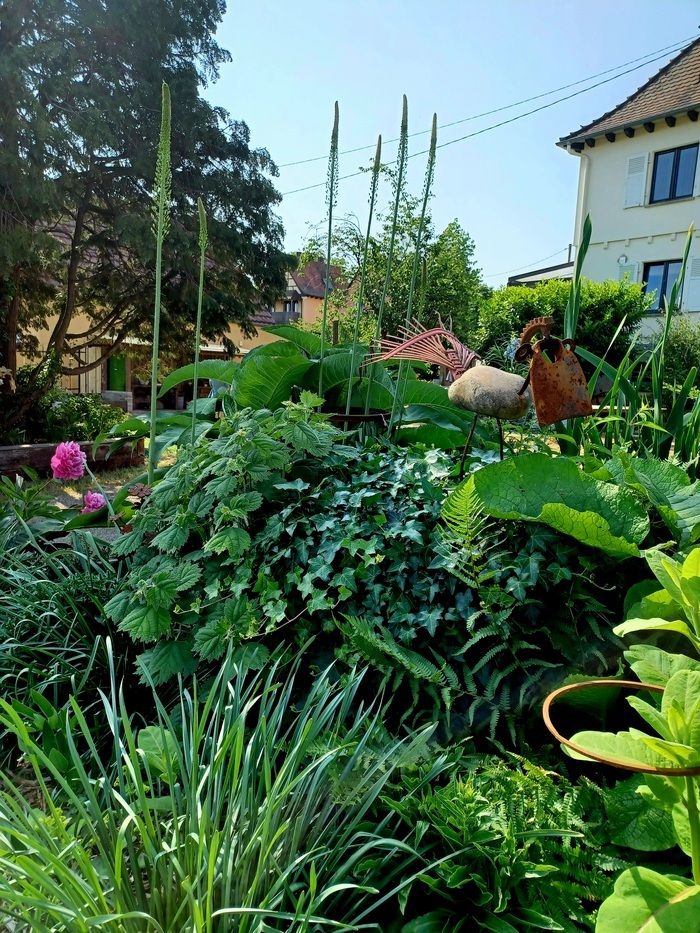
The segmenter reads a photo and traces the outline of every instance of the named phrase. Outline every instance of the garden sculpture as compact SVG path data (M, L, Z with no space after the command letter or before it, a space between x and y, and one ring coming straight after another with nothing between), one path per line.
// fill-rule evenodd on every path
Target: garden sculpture
M408 360L443 366L447 371L448 397L454 404L475 414L462 455L460 477L479 416L495 418L498 424L500 455L503 460L503 419L515 420L525 416L532 396L540 426L554 423L565 418L590 414L591 408L584 376L570 340L561 341L551 336L552 318L541 317L531 320L523 330L514 358L520 362L530 361L530 370L525 378L482 363L480 357L443 326L429 329L414 320L400 330L400 336L390 336L381 340L379 353L371 358L376 361ZM542 336L533 346L530 341L537 333Z
M561 340L551 335L552 317L540 317L528 322L520 336L520 343L515 353L515 360L519 362L529 362L529 373L524 385L529 383L539 426L546 426L568 418L586 416L593 413L586 380L580 364L574 352L575 343L570 339ZM539 334L540 338L532 345L532 338Z

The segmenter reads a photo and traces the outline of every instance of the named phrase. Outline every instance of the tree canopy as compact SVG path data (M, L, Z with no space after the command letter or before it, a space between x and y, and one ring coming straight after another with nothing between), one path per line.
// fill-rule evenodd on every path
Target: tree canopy
M489 291L474 260L475 242L455 219L436 235L432 217L428 213L421 244L420 270L413 316L428 326L435 326L441 321L467 343L476 329L479 308ZM402 192L397 223L391 276L383 315L382 330L385 334L397 332L404 322L408 301L420 212L419 199ZM339 319L341 339L348 336L355 307L355 290L359 281L365 233L355 218L344 218L334 228L331 261L341 269L331 301L330 320ZM361 333L372 333L385 281L392 225L391 213L380 215L375 235L371 235L365 279L364 317ZM313 232L298 258L302 267L307 261L325 258L324 234Z
M266 149L251 149L248 126L205 100L201 91L230 57L215 41L215 31L226 9L222 0L9 0L0 2L0 365L16 367L16 347L31 353L30 329L49 325L49 348L57 358L76 360L63 371L81 372L80 350L90 344L105 344L105 355L115 352L128 336L150 341L154 251L150 207L159 126L161 81L169 83L173 102L172 164L173 188L172 222L164 253L162 340L164 350L179 344L193 328L196 308L197 246L196 199L201 196L209 216L210 246L202 331L208 339L223 334L234 321L247 330L254 310L283 291L289 259L282 250L282 226L273 208L280 198L271 180L277 171ZM84 313L91 324L81 329L73 325Z

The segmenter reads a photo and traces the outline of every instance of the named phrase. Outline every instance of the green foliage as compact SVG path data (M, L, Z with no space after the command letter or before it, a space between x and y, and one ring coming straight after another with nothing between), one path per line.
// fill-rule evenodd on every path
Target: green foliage
M317 398L305 392L299 405L288 403L273 414L266 410L236 412L223 422L217 439L199 444L173 466L150 495L134 519L134 530L116 542L115 553L134 556L124 587L108 602L107 613L136 641L176 643L181 652L186 644L196 656L212 660L224 655L229 642L238 643L259 631L264 620L254 614L245 582L251 541L250 528L264 499L278 495L276 490L290 472L308 459L312 461L330 453L337 431L311 412ZM150 653L143 663L160 662L153 675L157 683L172 674L169 660L163 669L163 655Z
M370 237L367 260L363 262L365 233L352 218L344 218L335 226L333 262L341 271L330 305L336 314L329 313L329 319L336 317L342 322L354 319L356 285L363 274L365 283L362 319L363 333L370 330L373 323L378 323L381 334L396 333L404 321L409 298L421 211L421 202L404 191L399 198L394 227L393 210L380 214L377 232ZM468 344L473 345L480 308L489 291L475 262L475 243L457 220L450 221L442 231L436 234L428 208L418 252L419 266L414 291L413 314L427 326L437 326L440 319ZM306 246L305 257L321 258L323 254L321 238L314 235ZM349 339L351 331L347 325L342 338Z
M700 372L700 324L694 322L682 314L673 316L665 345L665 371L664 380L667 386L679 388L683 385L691 369L695 369L696 373ZM695 388L699 384L696 375Z
M57 442L68 440L85 441L93 441L101 434L120 424L126 417L122 410L103 402L99 394L76 395L57 388L43 397L36 408L32 423L33 439Z
M656 511L679 545L684 547L700 538L700 482L691 482L686 470L668 461L659 460L653 457L640 458L618 450L610 460L606 461L602 470L595 475L609 477L628 488L643 501Z
M405 793L413 785L410 777L387 798L413 832L411 841L429 864L401 895L406 903L405 916L414 918L400 929L405 933L446 930L454 931L489 930L498 933L532 928L570 931L591 928L591 912L609 891L609 873L625 864L600 848L602 815L596 792L587 785L574 786L526 761L511 763L485 758L468 768L456 765L445 785L427 784L420 793Z
M543 522L591 547L599 548L607 554L620 558L639 555L639 546L649 531L649 522L646 511L628 491L610 483L603 483L581 471L573 460L535 453L521 455L483 468L467 479L466 483L474 492L481 507L488 514L499 518ZM458 504L453 501L448 507L453 516Z
M525 733L528 710L545 694L546 684L583 664L604 670L613 640L605 604L618 602L623 588L603 591L606 564L548 531L511 524L504 529L476 515L468 547L452 547L441 529L440 514L453 464L440 451L407 452L399 448L369 446L346 455L317 486L298 486L298 496L273 514L255 538L250 579L259 597L259 610L270 624L295 618L294 636L302 643L316 633L316 650L323 656L323 647L349 662L368 662L396 699L396 715L419 717L439 715L456 732Z
M650 933L689 933L700 930L698 923L698 913L700 909L700 885L694 885L686 879L673 875L663 875L644 867L635 867L622 873L616 882L614 892L601 907L596 928L597 933L629 933L633 931L644 931Z
M616 628L616 633L621 636L636 632L664 631L681 635L688 639L696 652L700 653L700 548L694 548L683 561L676 560L658 551L647 551L646 556L647 562L662 588L649 591L630 608L630 617Z
M18 347L30 350L31 332L50 324L50 345L65 359L99 334L133 335L150 343L155 248L151 235L150 197L156 153L143 140L157 140L161 81L166 79L177 103L172 138L172 191L178 224L173 226L163 253L163 349L179 350L194 330L198 288L191 260L197 252L197 224L191 208L200 196L210 213L209 235L217 262L208 271L208 291L203 303L202 330L206 339L218 337L234 322L249 328L252 310L275 299L283 288L290 259L282 250L282 225L273 208L279 197L271 179L276 170L266 149L251 149L247 125L206 100L202 92L230 56L214 39L226 6L219 0L155 0L145 6L138 0L96 5L92 0L47 0L33 5L4 4L0 54L0 79L6 104L0 116L0 203L15 207L3 213L3 235L0 250L0 356L5 357L14 310L18 310ZM61 241L46 232L61 229ZM87 317L89 329L77 323Z
M0 912L34 929L85 933L108 920L126 933L140 933L146 928L177 933L198 929L275 930L291 933L345 924L351 929L373 910L378 886L389 899L418 857L394 832L407 836L397 815L385 809L374 821L367 818L398 769L424 753L429 731L404 740L389 740L381 726L381 710L367 711L359 702L361 676L354 672L340 685L324 674L300 695L294 674L273 663L264 674L249 674L229 656L205 691L183 688L175 711L168 713L155 691L149 705L157 720L144 728L114 689L108 693L98 728L113 739L111 756L99 755L82 708L75 700L57 733L62 761L41 746L21 711L0 699L0 724L17 738L31 773L40 806L30 807L10 774L0 774ZM439 760L428 776L440 774Z
M109 559L108 547L85 532L73 532L61 549L40 548L6 549L3 555L3 572L0 582L0 693L27 704L36 690L59 708L66 702L69 692L89 695L92 702L97 688L108 685L107 660L100 637L109 632L104 613L104 603L118 585L118 570ZM120 673L128 657L128 645L122 645L119 666Z
M620 332L608 360L614 362L621 360L630 345L635 329L649 307L650 299L642 291L640 286L626 282L605 281L601 283L583 280L581 284L580 309L575 339L578 345L601 357L605 356L611 341L620 326ZM555 322L554 334L564 335L564 319L571 288L570 282L554 280L531 287L504 287L494 292L480 308L475 349L484 354L505 345L518 334L530 319L541 316L552 316Z

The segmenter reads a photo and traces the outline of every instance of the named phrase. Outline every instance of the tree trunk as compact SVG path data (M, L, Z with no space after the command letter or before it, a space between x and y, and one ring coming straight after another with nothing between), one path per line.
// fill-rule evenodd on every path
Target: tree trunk
M77 209L72 237L66 284L66 300L65 305L51 335L47 349L54 351L58 359L62 357L66 340L66 335L75 310L77 294L77 277L80 266L81 257L79 248L84 226L85 217L87 212L87 204L84 200Z
M8 305L5 321L6 339L5 356L5 366L10 369L13 376L16 376L17 364L17 340L20 300L20 295L17 271L15 274L14 289Z

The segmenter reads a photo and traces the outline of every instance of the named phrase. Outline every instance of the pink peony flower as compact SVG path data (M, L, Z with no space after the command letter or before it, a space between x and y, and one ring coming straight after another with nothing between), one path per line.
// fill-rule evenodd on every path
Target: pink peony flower
M86 456L76 441L61 442L57 447L54 455L51 460L51 466L54 478L61 480L78 480L85 474Z
M81 511L83 514L97 511L106 505L106 499L102 494L91 491L88 491L84 496L84 507Z

